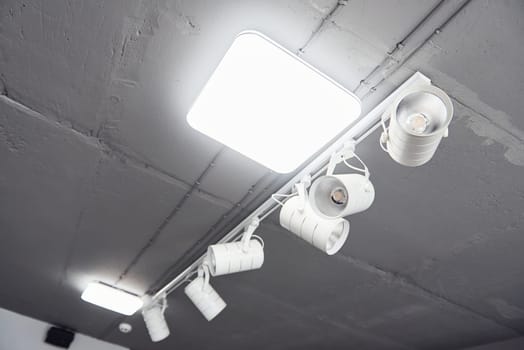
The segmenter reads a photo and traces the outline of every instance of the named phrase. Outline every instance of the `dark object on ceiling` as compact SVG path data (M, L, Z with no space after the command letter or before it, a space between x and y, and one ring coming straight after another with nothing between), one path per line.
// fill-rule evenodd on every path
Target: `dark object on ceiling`
M64 348L68 349L75 337L75 333L71 331L62 328L54 327L50 327L48 331L44 342L58 347Z

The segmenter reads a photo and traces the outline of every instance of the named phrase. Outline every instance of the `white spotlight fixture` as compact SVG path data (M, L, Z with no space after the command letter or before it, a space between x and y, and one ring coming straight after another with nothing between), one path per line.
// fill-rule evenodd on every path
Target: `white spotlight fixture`
M319 215L324 218L331 219L340 218L363 211L369 208L374 201L375 193L373 185L369 179L369 171L365 165L358 156L354 154L354 150L355 146L353 142L347 144L342 151L334 153L331 158L326 175L318 178L313 183L309 192L309 199L312 209ZM348 166L365 174L342 174L332 175L337 163L344 162ZM357 158L365 168L357 168L347 163L346 160L353 157Z
M215 70L192 106L187 116L187 121L193 128L267 167L279 173L287 173L293 171L357 119L361 111L361 105L358 97L296 56L259 32L247 31L238 35Z
M209 268L211 275L216 276L257 269L261 267L264 261L264 255L263 240L257 236L253 236L253 233L259 225L258 217L252 221L243 234L242 240L228 243L217 244L209 246L207 253L207 260L209 264Z
M226 304L223 300L209 283L209 271L207 265L201 265L198 270L198 276L190 283L185 288L185 293L208 321L210 321L216 317L226 306Z
M118 289L103 283L95 281L88 284L87 288L84 291L81 296L82 300L83 300L109 310L129 316L134 314L139 309L143 306L143 300L138 296L120 289Z
M360 174L342 174L340 175L328 175L320 177L312 184L309 195L310 202L311 206L315 212L325 218L331 219L344 217L353 214L364 211L370 207L374 199L375 192L372 184L368 178Z
M305 186L304 181L296 185L300 195L289 198L283 206L280 212L280 225L327 254L332 255L338 252L348 238L350 227L349 221L342 218L328 219L319 216L312 210L306 197Z
M381 145L395 161L403 165L413 167L423 165L432 158L442 138L448 136L448 127L453 116L453 105L448 95L440 89L431 85L409 90L399 96L388 110L383 115L383 123L384 131L381 136ZM390 115L389 129L385 127L384 119Z
M166 338L170 335L170 331L165 318L164 313L167 307L167 301L165 297L160 300L156 301L151 304L146 306L142 311L142 315L147 329L151 339L154 342L158 342Z

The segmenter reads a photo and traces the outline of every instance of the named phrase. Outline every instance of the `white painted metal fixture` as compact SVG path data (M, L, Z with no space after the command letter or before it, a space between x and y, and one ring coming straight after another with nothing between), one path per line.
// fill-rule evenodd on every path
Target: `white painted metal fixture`
M207 252L209 269L212 276L216 276L257 269L261 267L264 261L264 243L261 237L253 235L254 232L259 225L259 221L256 217L245 231L242 237L241 241L236 241L228 243L222 243L209 246Z
M392 105L383 114L383 131L380 141L383 148L395 161L403 165L413 167L425 164L433 157L442 138L448 136L448 127L453 116L453 105L448 95L440 89L434 86L426 86L421 88L407 90L398 97ZM389 129L385 125L384 119L389 119Z
M381 119L386 122L389 115L383 116L384 112L406 91L431 86L431 80L418 71L368 113L351 126L347 131L295 174L296 175L276 192L287 197L294 197L300 191L305 194L311 180L319 177L330 167L338 163L332 159L336 153L342 158L346 159L348 154L344 152L350 142L355 146L383 125ZM248 226L256 219L262 221L281 206L271 197L263 203L215 244L234 242L243 234ZM202 267L203 263L209 259L207 253L196 260L181 273L154 294L151 299L155 300L170 293L183 284L198 270ZM300 201L303 206L309 205L309 201ZM197 277L198 283L202 285L201 277Z
M343 218L331 219L324 218L316 214L312 209L306 198L302 198L299 196L293 196L284 204L280 212L280 223L283 227L327 254L332 255L338 252L345 242L349 234L350 226L349 222Z
M165 297L161 299L149 304L143 308L142 313L143 318L150 337L153 342L158 342L166 338L170 335L170 331L166 321L164 313L167 307L167 301Z
M354 153L355 149L355 142L348 142L340 152L335 152L331 158L328 167L326 175L320 177L313 182L309 194L309 201L315 213L326 219L336 219L364 211L370 207L374 199L375 193L373 185L369 179L370 172L364 162ZM364 174L334 174L335 166L342 162L349 168ZM352 158L356 158L361 163L362 168L355 167L347 162Z
M197 308L208 321L210 321L216 317L227 305L210 284L209 282L210 276L207 264L204 264L198 268L198 276L184 288L185 293Z
M365 138L382 126L384 130L380 140L381 145L396 162L408 166L416 166L424 164L432 158L442 138L447 136L447 130L453 114L453 107L449 98L443 91L431 85L430 79L417 72L367 114L348 128L345 133L329 145L301 169L286 184L216 243L208 247L207 252L189 266L180 274L153 295L148 296L148 300L142 311L146 325L153 341L161 340L170 335L164 317L166 296L184 283L190 281L184 292L209 322L213 319L227 306L209 282L210 276L217 276L260 268L264 261L264 244L261 238L253 234L260 222L281 207L280 222L282 226L315 247L331 255L339 251L349 236L350 224L346 217L367 210L374 201L375 191L370 179L370 172L364 163L355 153L355 147ZM357 173L335 173L335 168L341 163ZM352 158L361 162L361 168L349 163ZM126 314L133 314L132 309L126 309ZM102 307L107 307L108 302L101 302ZM277 197L286 197L282 202ZM385 126L389 118L389 127Z

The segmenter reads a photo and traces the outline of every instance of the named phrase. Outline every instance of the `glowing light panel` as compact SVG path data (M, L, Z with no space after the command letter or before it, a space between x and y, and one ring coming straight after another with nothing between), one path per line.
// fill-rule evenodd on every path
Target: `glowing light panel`
M98 282L91 282L84 291L81 296L82 300L113 311L119 313L130 316L143 306L141 298L135 295Z
M261 164L279 173L287 173L294 170L348 126L359 116L361 111L360 100L356 96L291 53L261 34L254 32L244 32L237 37L206 84L187 115L187 121L193 128L222 143Z

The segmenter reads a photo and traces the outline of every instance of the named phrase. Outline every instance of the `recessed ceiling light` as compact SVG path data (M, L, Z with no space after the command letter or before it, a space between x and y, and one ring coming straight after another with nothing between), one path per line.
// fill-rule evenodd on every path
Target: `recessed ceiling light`
M104 308L129 316L133 314L144 305L143 304L142 300L139 296L120 290L99 282L91 282L84 291L81 296L83 300Z
M361 111L360 100L353 94L291 53L263 35L256 32L243 32L234 41L191 108L187 116L188 123L197 130L267 167L279 173L287 173L293 171L347 127L359 116Z

